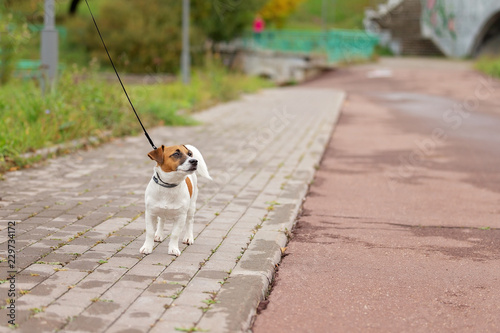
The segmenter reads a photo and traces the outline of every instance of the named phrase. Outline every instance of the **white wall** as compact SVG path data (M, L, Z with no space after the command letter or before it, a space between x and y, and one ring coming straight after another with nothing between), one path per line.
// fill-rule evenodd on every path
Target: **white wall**
M479 34L481 33L485 25L491 17L500 11L500 0L422 0L422 13L421 20L422 34L427 37L432 39L446 55L454 57L465 57L471 55Z

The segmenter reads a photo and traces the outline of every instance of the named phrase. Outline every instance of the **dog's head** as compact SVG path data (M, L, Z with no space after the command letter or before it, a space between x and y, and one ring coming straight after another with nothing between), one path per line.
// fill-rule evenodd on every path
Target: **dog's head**
M160 167L162 171L167 172L174 172L179 171L187 173L192 173L196 171L198 164L198 160L193 157L193 152L183 145L170 146L166 147L163 145L147 154L153 160L157 162L158 167Z

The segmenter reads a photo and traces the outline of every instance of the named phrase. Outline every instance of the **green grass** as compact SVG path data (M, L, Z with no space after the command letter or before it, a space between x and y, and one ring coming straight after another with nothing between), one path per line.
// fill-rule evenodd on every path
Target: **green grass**
M488 75L493 77L500 78L500 57L495 58L493 57L482 57L477 61L475 65L476 69Z
M325 17L328 28L349 29L363 29L362 21L364 16L364 12L365 8L376 8L377 4L388 2L384 0L324 0L326 4ZM289 18L284 28L287 29L322 29L323 7L323 0L305 0L299 7Z
M110 131L113 137L138 134L142 131L118 83L107 83L98 79L95 74L96 70L84 70L70 67L61 76L56 90L42 97L37 81L12 81L8 84L0 87L0 173L12 169L16 169L32 162L20 156L25 153L67 142L71 140L101 135ZM191 85L187 86L178 81L166 84L126 86L130 96L146 128L162 125L184 126L197 124L189 115L193 112L226 101L238 98L241 93L249 93L272 84L259 78L248 77L238 73L230 73L218 66L209 66L206 70L194 72Z

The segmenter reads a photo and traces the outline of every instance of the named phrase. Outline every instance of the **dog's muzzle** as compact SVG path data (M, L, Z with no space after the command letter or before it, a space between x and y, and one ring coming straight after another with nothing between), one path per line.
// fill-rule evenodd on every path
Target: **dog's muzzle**
M194 159L190 159L189 162L189 163L191 166L189 170L190 171L196 171L198 163L198 160Z

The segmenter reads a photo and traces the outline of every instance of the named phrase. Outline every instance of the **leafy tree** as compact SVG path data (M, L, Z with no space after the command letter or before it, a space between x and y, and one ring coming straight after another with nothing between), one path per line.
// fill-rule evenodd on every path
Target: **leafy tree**
M97 19L102 33L114 62L123 70L131 72L175 72L179 69L181 49L182 0L150 0L146 2L134 0L105 1L99 9L99 15ZM267 0L191 0L191 12L190 41L193 63L198 63L202 62L207 40L214 42L229 41L242 35L245 30L250 28L257 12ZM93 56L100 60L102 64L107 64L108 60L96 33L92 22L86 16L84 20L75 16L72 23L67 22L73 27L70 36L73 43L84 43Z
M255 15L269 0L190 0L191 6L192 24L201 27L209 38L214 41L229 41L240 35L251 23ZM71 0L68 13L73 16L77 11L80 0ZM178 0L176 4L166 1L165 5L169 7L173 5L178 6L182 0Z
M177 0L148 0L146 4L142 1L130 0L121 0L119 1L106 1L99 9L98 24L111 56L118 67L122 70L130 72L173 72L177 70L181 51L181 3ZM73 23L70 36L72 43L84 43L92 56L96 58L102 63L107 65L109 61L96 32L92 21L86 18L79 18L79 22ZM192 40L195 44L201 42L193 30ZM84 25L83 30L80 25Z
M250 29L257 12L265 5L268 0L213 0L209 1L205 0L192 0L193 16L193 23L201 28L209 39L214 42L229 41L241 36L245 30Z
M121 71L136 72L177 72L180 64L182 4L181 0L109 0L105 1L89 1L109 50L114 61ZM269 0L190 0L191 8L190 41L193 63L197 64L202 63L208 45L224 41L230 41L242 35L246 30L250 30L256 14ZM109 63L92 21L88 15L84 0L64 0L57 3L57 24L66 26L68 34L63 46L72 52L72 56L79 55L78 60L85 59L84 54L97 58L101 64L108 67ZM31 23L43 23L43 0L0 0L8 3L11 8L25 15Z
M275 24L278 27L282 27L287 19L296 9L304 0L271 0L263 7L262 7L259 13L263 18L266 22Z

